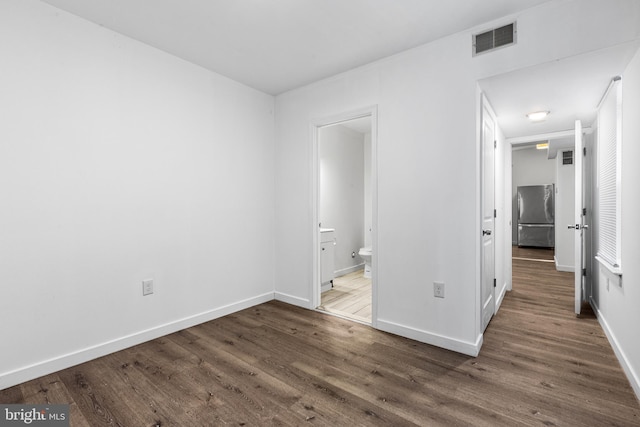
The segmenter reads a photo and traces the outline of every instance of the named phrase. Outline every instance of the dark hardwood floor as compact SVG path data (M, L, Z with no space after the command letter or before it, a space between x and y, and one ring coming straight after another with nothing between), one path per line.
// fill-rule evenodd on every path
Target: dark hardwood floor
M527 260L547 261L552 262L554 261L555 249L553 248L522 247L517 246L512 246L512 257L516 259Z
M0 403L70 403L72 426L104 426L324 425L337 426L375 425L548 426L640 426L640 406L594 316L577 319L573 312L572 274L556 272L552 264L514 259L514 286L486 332L481 353L477 359L377 331L365 325L272 301L78 366L0 391Z

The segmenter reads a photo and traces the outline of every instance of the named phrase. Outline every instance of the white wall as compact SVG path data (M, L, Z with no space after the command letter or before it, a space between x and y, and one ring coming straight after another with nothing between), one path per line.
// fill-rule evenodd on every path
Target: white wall
M365 189L364 176L364 135L340 125L320 128L318 144L320 164L320 221L323 228L334 228L336 237L335 256L335 265L336 275L340 276L355 271L356 267L362 265L363 261L358 254L359 250L364 246L364 217L365 213L364 198ZM356 255L354 259L351 255L354 251Z
M637 216L640 211L640 171L637 164L640 157L640 123L637 119L640 115L640 50L626 69L622 77L623 104L622 109L622 163L621 168L622 176L621 183L622 189L621 212L622 217L621 260L623 273L621 286L609 282L601 270L593 294L593 302L598 312L598 318L611 342L622 365L631 381L637 395L640 396L640 341L637 327L640 323L640 311L637 306L640 301L640 241L640 223ZM598 274L598 263L594 271Z
M471 35L478 27L276 97L276 298L311 308L314 223L312 208L313 159L309 125L312 121L372 105L378 106L377 181L378 219L374 227L377 237L378 319L373 321L379 328L469 354L476 354L482 342L479 317L479 255L480 251L478 101L475 84L479 79L528 66L556 60L612 45L638 37L639 4L631 0L553 1L518 15L518 44L486 55L471 57ZM433 284L435 280L446 282L446 298L433 298ZM512 16L494 23L488 23L480 29L509 22ZM590 31L604 25L608 31Z
M534 146L520 147L514 146L512 156L512 201L511 205L512 213L512 241L514 245L517 244L517 188L520 186L556 184L556 169L555 160L548 159L547 154L547 150L539 150Z
M575 224L575 168L574 164L568 165L563 165L563 151L574 151L567 149L560 149L555 160L556 168L555 222L555 261L557 270L571 272L575 271L574 258L575 248L574 241L576 230L567 228L569 224Z
M273 98L35 0L0 1L0 118L0 192L2 196L0 254L0 334L3 343L0 355L0 389L17 383L274 297L274 234L274 139ZM155 279L155 294L142 297L141 280L151 277Z

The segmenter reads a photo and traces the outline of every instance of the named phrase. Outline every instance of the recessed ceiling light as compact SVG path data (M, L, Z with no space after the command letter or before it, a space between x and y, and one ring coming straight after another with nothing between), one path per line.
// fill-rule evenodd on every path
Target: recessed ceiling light
M528 119L534 122L545 120L547 116L550 112L548 111L536 111L538 112L533 112L526 115Z
M543 143L540 143L536 144L536 148L540 150L549 148L548 147L549 145L549 143L547 142Z

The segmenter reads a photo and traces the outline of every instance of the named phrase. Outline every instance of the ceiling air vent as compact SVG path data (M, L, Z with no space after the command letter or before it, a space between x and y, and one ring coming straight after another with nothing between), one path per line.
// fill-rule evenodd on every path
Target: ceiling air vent
M494 29L477 34L473 36L473 56L516 43L516 22Z

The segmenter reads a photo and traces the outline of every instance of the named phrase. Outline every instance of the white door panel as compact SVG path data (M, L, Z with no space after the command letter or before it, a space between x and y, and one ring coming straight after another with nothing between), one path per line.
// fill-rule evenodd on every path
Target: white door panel
M495 222L494 217L495 201L495 120L487 108L483 106L482 121L482 181L481 185L482 197L482 265L481 288L482 312L482 331L484 331L495 311Z

